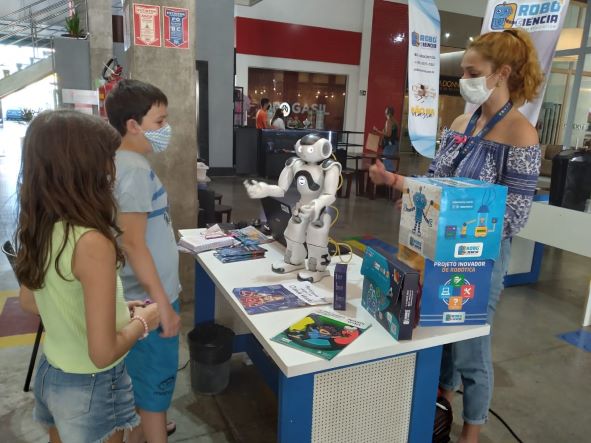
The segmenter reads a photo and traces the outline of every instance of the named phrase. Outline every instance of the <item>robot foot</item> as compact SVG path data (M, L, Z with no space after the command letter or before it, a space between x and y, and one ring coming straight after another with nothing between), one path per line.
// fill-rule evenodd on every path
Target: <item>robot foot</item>
M282 262L278 262L280 263L274 263L272 266L272 271L279 274L284 274L293 272L305 268L305 263L302 263L298 265Z
M299 272L297 276L298 280L303 281L307 281L313 283L319 282L321 280L325 277L329 276L330 272L326 270L322 271L305 271Z

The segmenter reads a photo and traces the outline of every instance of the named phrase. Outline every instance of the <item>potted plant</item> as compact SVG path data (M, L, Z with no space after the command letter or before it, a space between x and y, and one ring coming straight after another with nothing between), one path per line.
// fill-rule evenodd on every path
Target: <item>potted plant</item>
M63 36L73 38L85 38L86 34L85 30L80 28L80 18L77 11L74 11L70 16L66 18L65 24L65 28L68 34L63 34Z

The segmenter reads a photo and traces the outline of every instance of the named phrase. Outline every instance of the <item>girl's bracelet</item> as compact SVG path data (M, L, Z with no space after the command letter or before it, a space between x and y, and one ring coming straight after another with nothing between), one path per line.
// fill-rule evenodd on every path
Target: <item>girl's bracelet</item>
M144 339L148 336L149 332L149 330L148 325L146 321L143 317L136 315L134 315L131 319L131 321L136 320L140 321L142 324L144 328L144 332L142 336L138 339L140 340L142 340Z

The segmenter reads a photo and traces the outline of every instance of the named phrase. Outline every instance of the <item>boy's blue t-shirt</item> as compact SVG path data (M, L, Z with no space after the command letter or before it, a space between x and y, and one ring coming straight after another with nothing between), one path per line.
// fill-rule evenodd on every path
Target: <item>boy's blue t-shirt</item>
M177 300L180 291L179 274L179 255L169 213L167 194L161 182L152 169L147 159L141 154L125 150L118 150L115 157L116 173L115 195L120 213L147 213L147 221L145 238L147 246L152 256L161 281L171 303ZM128 259L120 274L124 289L124 295L127 300L145 300L148 295L137 279L130 265Z

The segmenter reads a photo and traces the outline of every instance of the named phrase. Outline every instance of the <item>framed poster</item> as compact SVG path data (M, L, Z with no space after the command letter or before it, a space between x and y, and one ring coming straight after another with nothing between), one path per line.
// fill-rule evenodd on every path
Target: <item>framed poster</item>
M133 4L133 11L134 45L139 46L161 47L160 15L160 6L141 4Z
M163 7L163 20L164 46L168 48L189 49L189 10L183 8Z

